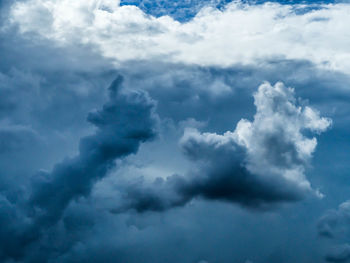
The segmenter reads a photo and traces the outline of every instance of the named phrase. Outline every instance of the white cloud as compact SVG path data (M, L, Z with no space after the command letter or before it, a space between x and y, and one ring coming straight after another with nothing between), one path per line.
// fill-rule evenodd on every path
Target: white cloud
M319 133L324 131L332 124L330 119L320 117L318 112L309 107L302 107L297 105L293 89L285 87L281 82L273 86L268 83L263 83L254 95L256 110L253 121L243 119L239 121L234 132L228 131L222 135L214 133L201 133L195 129L187 129L181 141L185 153L194 160L205 160L205 163L212 162L215 170L219 171L223 165L222 159L227 163L233 164L237 161L239 166L244 166L249 172L244 176L252 178L247 179L252 185L259 184L263 187L274 189L284 189L283 194L288 193L296 196L312 190L310 184L305 175L305 167L309 162L318 142L315 137L309 138L303 134L304 129ZM232 169L230 176L241 176ZM321 195L316 190L315 195Z
M257 110L253 122L242 120L238 123L235 133L239 139L238 143L245 147L248 153L248 166L251 171L257 174L266 173L279 174L287 179L296 183L301 187L308 187L309 183L304 176L304 166L309 160L317 145L316 137L310 138L305 137L302 133L306 129L319 132L325 131L330 126L331 122L329 119L320 117L318 112L309 107L302 108L296 105L293 89L287 88L281 83L271 86L268 82L259 87L259 91L254 94L255 103Z
M11 9L10 18L11 23L18 24L21 33L33 32L54 41L59 45L82 44L91 44L105 57L114 59L116 63L134 59L157 59L165 61L189 63L191 64L228 66L237 63L249 64L277 57L292 59L306 59L315 63L319 66L350 73L350 54L348 50L350 39L348 31L350 4L323 5L317 9L297 15L295 9L303 6L296 7L269 3L257 6L248 6L236 2L229 4L225 10L221 11L211 8L202 9L192 21L182 24L167 16L157 18L147 15L135 6L119 6L118 1L104 0L76 1L60 0L29 0L15 3Z

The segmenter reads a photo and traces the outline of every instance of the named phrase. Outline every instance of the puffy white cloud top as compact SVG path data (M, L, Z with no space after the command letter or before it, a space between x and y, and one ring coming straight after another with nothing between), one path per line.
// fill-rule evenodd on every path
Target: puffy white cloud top
M211 168L206 167L204 171L212 171L210 176L216 177L225 176L227 183L234 180L247 182L244 191L241 189L245 196L243 201L267 202L292 199L298 199L306 193L312 191L310 184L304 174L305 169L317 145L316 137L309 138L302 133L306 130L318 133L325 131L331 124L331 119L321 117L317 111L307 106L303 107L297 105L293 89L285 87L283 83L278 83L273 86L268 83L263 83L254 95L256 111L253 121L241 119L233 132L228 131L222 135L214 133L201 133L195 129L188 129L181 140L181 144L186 154L194 160L201 160L205 163L210 163ZM239 167L245 167L248 172L238 173ZM222 176L222 170L224 166L232 168L226 169ZM323 196L318 191L314 191L319 196ZM232 194L238 189L232 189ZM259 190L255 189L258 184Z
M30 0L23 2L16 2L12 7L9 16L10 24L17 24L21 33L35 33L45 38L55 41L57 45L91 45L104 56L112 59L117 63L129 60L148 59L204 65L212 65L227 66L239 63L245 64L260 63L264 60L278 58L309 60L320 67L350 73L350 54L348 50L350 39L348 32L350 5L346 4L320 5L312 11L306 11L304 5L284 5L268 3L261 5L247 5L237 2L229 3L223 11L208 7L201 10L194 19L186 23L180 23L167 16L156 18L144 13L138 8L134 6L120 6L118 1L106 0L73 1L63 0Z

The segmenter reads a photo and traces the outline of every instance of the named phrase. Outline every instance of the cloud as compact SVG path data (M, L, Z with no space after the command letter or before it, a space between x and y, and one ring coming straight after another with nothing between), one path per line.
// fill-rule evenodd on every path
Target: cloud
M329 238L338 238L343 237L346 233L350 231L350 201L346 201L339 205L338 210L330 210L325 213L320 219L318 223L318 232L321 236Z
M317 145L316 137L308 138L305 131L318 134L325 131L331 124L331 119L320 117L318 112L308 106L299 106L295 98L293 89L285 87L281 82L273 86L268 83L263 83L254 95L254 103L257 109L253 121L243 119L239 121L234 131L228 131L221 135L214 133L201 133L196 129L191 128L186 130L179 143L185 155L196 164L196 169L187 176L174 175L165 180L161 179L156 180L153 186L146 188L135 187L126 189L127 197L130 201L129 207L113 210L117 212L127 208L133 208L140 212L148 210L162 210L175 206L181 206L196 197L201 197L212 200L221 200L240 204L244 206L256 208L264 208L278 202L300 200L308 193L312 192L318 196L323 196L317 190L313 190L305 175L305 170Z
M350 202L349 200L340 204L338 208L326 211L322 217L319 220L317 225L318 233L320 236L334 241L338 244L329 248L325 257L327 261L332 262L348 262L350 259L350 245L347 243L350 232Z
M43 234L50 233L49 228L53 226L59 221L70 202L84 196L88 196L94 183L106 176L109 170L113 168L116 160L137 152L140 144L155 137L157 121L154 112L154 102L143 92L122 90L123 77L118 76L109 88L110 98L101 110L91 112L88 116L88 121L96 127L95 134L84 137L80 140L78 156L71 158L67 158L54 166L51 172L40 172L33 179L32 189L25 200L18 200L18 204L11 204L5 196L3 200L6 204L0 210L6 214L13 215L14 220L6 216L2 222L3 229L10 232L12 236L8 245L1 245L1 256L19 257L32 242L40 240ZM19 226L12 230L11 224ZM11 213L6 213L7 206ZM24 230L20 231L23 226Z
M22 126L5 126L0 129L0 155L9 154L16 152L21 151L26 148L28 148L36 144L40 144L40 138L38 134L30 128Z
M46 155L43 154L45 142L41 136L34 130L30 127L21 125L11 125L0 122L1 126L0 131L0 192L5 191L13 191L13 188L17 188L20 182L23 184L28 181L28 175L35 171L37 163L43 163L37 160Z
M153 115L153 103L142 93L121 94L120 87L123 81L122 77L118 77L113 83L110 88L110 102L104 105L103 109L100 111L93 112L88 115L88 121L98 128L95 134L81 139L79 146L79 155L74 158L65 160L61 163L56 165L51 173L43 176L43 181L37 184L30 200L33 206L41 209L40 213L43 213L42 217L57 221L67 205L72 199L89 194L93 183L97 180L104 177L108 171L113 165L115 159L124 157L132 153L136 153L141 143L153 138L155 135L155 119ZM57 193L52 196L52 192Z
M350 261L350 245L346 244L335 247L335 248L331 249L333 250L327 254L326 259L329 262L348 262L349 259Z
M223 10L208 7L203 9L190 21L186 23L180 23L167 16L157 18L147 15L136 6L126 5L120 6L118 1L63 1L53 0L47 1L35 0L14 3L11 9L7 26L18 25L19 31L31 38L34 33L45 39L52 40L56 46L65 47L73 46L90 45L99 53L107 58L113 59L116 64L130 60L156 60L206 66L230 66L236 64L258 64L262 61L273 58L300 59L306 59L321 67L350 73L349 56L347 50L349 40L346 27L350 5L346 4L321 4L310 10L306 5L283 5L276 3L268 3L261 5L252 5L235 2L227 4ZM240 21L235 24L231 21Z
M206 6L213 6L221 7L225 5L225 3L232 2L229 0L196 0L188 1L184 0L174 1L161 1L157 0L153 1L147 0L121 0L120 3L122 5L133 5L137 6L146 13L158 17L168 15L181 22L186 22L193 18L200 10L202 8Z
M328 200L343 195L346 184L339 185L340 177L326 175L345 171L347 159L337 159L341 154L346 155L344 143L348 129L349 79L346 55L347 37L343 26L347 19L348 5L316 5L314 10L296 5L267 4L259 6L232 3L221 9L207 8L185 24L168 17L153 17L132 6L119 6L118 1L0 1L0 54L0 177L0 262L197 262L203 259L209 262L245 262L246 258L269 262L314 262L322 252L314 238L314 225L305 224L305 218L314 217L316 212ZM279 80L294 88L297 95L310 100L310 108L284 86L285 100L276 100L277 107L264 115L265 110L255 110L251 94L264 79L274 84ZM282 202L294 202L316 192L319 185L328 198L321 202L305 202L272 212L258 214L230 205L234 203L247 208L268 208ZM315 108L333 119L334 127L317 143L316 168L309 170L316 144L312 137L323 132L330 121L321 117ZM125 76L123 86L114 95L106 93L104 87L111 83L117 71ZM154 103L161 122L160 138L144 145L155 135ZM127 109L135 108L140 119L133 120L133 111L114 111L114 105ZM148 136L134 130L127 125L147 130L147 120L151 120ZM90 114L86 123L86 113L102 104L110 97L105 107ZM263 94L260 109L273 104ZM151 210L165 213L134 213L130 208L143 212ZM338 161L325 171L321 169L334 160ZM338 187L335 192L327 192L333 183ZM121 121L122 130L113 125L117 120ZM114 208L119 214L108 213L110 207ZM181 11L198 13L195 9L177 10ZM292 114L284 105L291 103ZM146 92L134 92L135 87ZM134 134L130 140L127 130ZM178 206L182 209L164 210ZM220 255L213 247L220 247Z

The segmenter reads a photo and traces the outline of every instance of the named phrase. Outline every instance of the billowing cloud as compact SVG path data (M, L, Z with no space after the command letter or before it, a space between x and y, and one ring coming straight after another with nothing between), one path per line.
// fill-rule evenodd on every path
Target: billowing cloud
M131 204L128 206L139 211L150 210L163 210L169 207L183 205L195 197L232 202L251 207L267 207L272 204L285 201L294 201L302 199L309 192L321 196L317 190L313 190L305 175L305 170L309 163L317 144L316 138L305 136L306 132L319 134L324 131L330 126L331 122L328 118L322 118L317 111L308 106L299 106L295 97L293 89L285 87L281 82L273 86L268 83L263 83L254 95L254 103L257 109L253 121L243 119L239 121L234 131L228 131L222 135L214 133L201 133L195 129L187 129L181 139L180 144L183 151L188 158L196 163L196 169L187 176L174 175L163 181L163 179L156 180L153 186L145 189L127 189Z
M2 215L2 229L11 236L9 241L3 240L0 254L2 258L11 257L16 258L22 256L26 248L34 241L39 241L42 235L51 232L47 230L59 221L70 202L80 197L89 195L93 185L96 181L106 176L109 170L114 167L115 160L137 152L140 144L153 138L156 134L156 118L154 114L154 102L143 92L127 92L121 88L123 79L120 75L112 84L109 89L111 99L99 110L88 114L88 121L97 127L95 134L81 138L79 146L79 154L73 158L67 158L60 163L56 164L51 172L41 172L34 177L31 191L23 196L26 198L15 200L13 204L7 197L3 196L0 215Z
M55 222L59 219L64 209L73 198L86 195L90 192L93 183L97 180L105 176L108 170L112 167L115 160L137 152L140 143L147 141L155 136L155 119L153 115L153 103L142 93L123 94L120 87L122 83L122 77L118 77L113 83L110 88L110 102L104 105L103 109L100 111L93 112L88 115L88 121L93 124L98 128L95 134L81 139L79 147L79 155L75 158L66 160L61 163L56 165L51 173L42 175L42 181L38 182L31 198L31 203L34 207L39 208L40 217L46 218ZM57 193L52 196L52 192Z
M330 124L330 120L320 117L318 113L307 106L303 108L297 106L292 89L286 88L282 83L278 83L274 87L267 83L259 87L258 92L254 94L254 101L257 111L252 122L242 119L237 125L235 130L221 135L210 133L201 134L196 131L186 131L181 143L186 155L195 161L213 162L208 170L212 173L211 178L235 178L239 181L233 182L232 187L241 185L240 180L244 184L242 196L237 198L247 199L247 202L260 202L298 198L305 192L310 190L310 185L304 174L304 169L316 147L316 138L307 138L301 133L307 130L318 133L326 130ZM239 189L228 189L228 195L233 194L233 200L235 194L241 195ZM229 186L224 179L216 191L220 194L220 188Z
M36 33L43 38L54 41L57 46L64 47L75 45L92 45L93 49L118 64L123 61L149 59L190 64L228 66L239 63L244 64L258 64L268 58L305 59L311 61L321 67L350 72L348 48L350 39L346 36L349 5L345 4L318 4L311 12L306 5L283 5L276 3L267 3L263 5L251 5L235 2L227 4L222 11L215 8L203 8L193 19L186 23L181 23L168 16L163 16L158 18L147 15L136 6L125 5L120 6L118 1L57 1L30 0L23 2L17 2L12 6L9 16L9 21L18 26L21 33L26 34Z
M343 200L347 193L349 115L349 71L348 4L326 4L332 0L306 2L281 0L268 3L264 0L235 2L228 0L181 1L119 0L0 0L0 261L5 263L126 262L133 263L251 262L323 262L325 251L315 235L315 220L329 202ZM348 260L347 218L336 213L337 223L320 224L320 234L341 245L330 249L325 259L336 262ZM298 201L308 196L321 196L323 192L327 198L311 198L290 206L276 206L281 203ZM118 77L107 93L105 88L114 80L117 73L125 78ZM320 116L332 117L332 129L318 138L331 124L331 120Z

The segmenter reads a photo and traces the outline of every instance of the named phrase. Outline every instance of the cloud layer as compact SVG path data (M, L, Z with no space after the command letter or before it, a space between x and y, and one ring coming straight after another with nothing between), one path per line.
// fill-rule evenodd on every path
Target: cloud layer
M51 0L53 1L32 0L16 3L12 6L9 16L10 24L18 25L20 31L24 34L37 34L41 37L54 41L55 45L61 46L82 45L91 45L94 49L105 57L113 59L116 64L129 60L151 59L172 62L204 65L229 66L237 63L246 64L256 64L268 58L306 59L321 67L350 73L349 55L347 51L350 40L346 35L349 5L345 4L319 4L311 12L306 5L286 5L267 3L263 5L250 5L237 2L227 4L222 12L215 8L203 8L189 23L180 23L167 16L157 18L147 15L135 6L119 6L118 1L68 1Z

